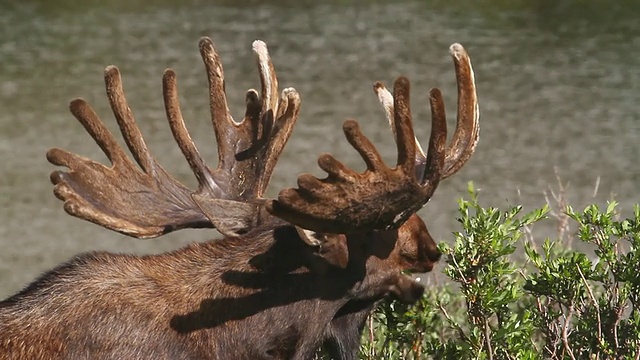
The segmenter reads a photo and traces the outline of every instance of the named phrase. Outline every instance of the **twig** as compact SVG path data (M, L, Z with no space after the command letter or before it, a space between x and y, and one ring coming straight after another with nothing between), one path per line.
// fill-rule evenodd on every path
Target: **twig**
M582 280L586 287L589 295L593 303L596 310L597 320L598 326L597 330L598 334L597 339L598 339L598 343L602 344L602 326L600 312L599 305L594 295L592 290L585 277L583 273L578 265L575 265L580 275ZM599 357L599 352L596 358L597 360Z
M532 229L530 225L524 225L522 228L524 233L525 241L530 243L533 249L537 251L538 250L536 245L535 242Z
M442 304L442 303L438 302L438 306L440 310L441 310L445 317L449 322L456 330L463 341L469 342L469 339L462 328L451 318L446 310Z
M369 343L371 344L369 358L374 360L375 356L374 335L374 324L373 317L374 316L370 315L368 321L369 319L369 325L368 323L369 331Z
M467 279L461 270L461 269L455 257L456 256L452 254L450 257L454 263L455 267L459 274L460 275L462 284L466 287L468 282Z
M572 238L566 234L570 231L569 224L569 217L564 210L567 208L568 202L566 198L566 190L569 183L563 184L559 174L558 168L554 166L554 171L558 187L558 194L549 186L547 191L542 191L546 202L550 208L549 214L558 221L557 230L558 234L558 238L561 242L566 240L566 246L571 247ZM549 197L549 193L553 199L553 202ZM557 211L553 209L557 207Z
M575 305L571 304L568 307L568 312L565 318L565 319L562 330L562 338L565 350L569 353L570 359L575 360L575 357L569 345L568 338L568 329L574 310L574 306Z
M413 354L415 354L414 358L416 359L420 359L421 357L422 344L423 336L422 334L419 334L415 340L412 350Z
M545 328L543 331L547 336L545 347L551 359L557 359L558 345L559 340L558 327L556 323L550 321L548 312L547 307L543 305L540 297L537 297L536 299L538 310L540 313L544 322Z
M598 192L599 187L601 178L599 175L596 180L596 182L592 196L593 197L595 198Z
M493 353L490 336L490 331L489 322L488 318L485 317L484 327L485 339L487 346L487 350L489 358L489 360L493 360Z
M618 331L617 331L624 312L627 307L624 303L620 303L619 291L619 287L618 282L615 282L614 289L615 294L611 294L616 298L612 300L616 302L616 314L615 312L616 317L615 321L613 325L613 331L615 346L615 351L618 351L619 347Z

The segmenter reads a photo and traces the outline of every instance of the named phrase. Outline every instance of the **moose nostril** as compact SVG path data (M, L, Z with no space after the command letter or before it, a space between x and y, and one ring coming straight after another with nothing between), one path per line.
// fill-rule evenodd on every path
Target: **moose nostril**
M442 253L438 251L437 250L436 258L435 256L435 261L439 261L442 255Z
M430 261L436 262L440 260L442 253L436 249L430 252L427 255Z

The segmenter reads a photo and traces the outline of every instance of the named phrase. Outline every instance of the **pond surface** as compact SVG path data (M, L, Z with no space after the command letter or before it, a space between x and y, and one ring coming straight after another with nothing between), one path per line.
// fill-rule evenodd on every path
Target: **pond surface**
M640 106L640 3L636 1L447 1L345 2L280 1L271 3L186 1L177 6L166 0L150 5L140 0L103 2L70 0L54 2L27 0L17 5L0 5L0 218L0 298L10 295L42 272L80 252L99 249L122 252L153 253L176 248L190 241L216 237L213 230L188 230L153 240L135 240L66 215L59 200L52 195L49 174L55 168L44 159L46 150L58 146L102 161L106 158L68 111L69 99L80 96L88 100L112 130L116 127L104 94L103 67L114 63L121 69L128 100L152 151L169 172L193 188L195 180L168 130L162 103L161 78L164 68L173 67L177 73L184 117L203 154L214 164L215 144L209 121L206 80L197 47L200 36L212 37L225 65L226 87L232 111L237 119L243 115L245 89L260 86L250 44L256 38L268 43L281 87L295 86L302 96L301 117L276 169L268 194L272 196L281 188L295 184L297 174L308 171L320 176L314 160L319 152L331 152L351 166L362 168L359 158L341 134L341 123L348 118L356 118L391 163L396 149L371 86L378 79L389 85L402 73L412 80L414 117L420 138L428 139L427 90L433 86L443 89L452 128L455 120L455 78L447 47L456 41L464 45L471 56L476 75L481 111L481 139L475 155L459 173L443 182L429 204L420 212L438 241L452 241L451 232L460 230L455 220L458 199L466 195L467 183L473 180L484 206L506 207L522 203L527 211L543 205L548 187L558 190L557 176L561 178L568 201L578 208L593 202L602 204L615 197L625 215L639 200ZM540 232L555 235L553 220L539 226Z

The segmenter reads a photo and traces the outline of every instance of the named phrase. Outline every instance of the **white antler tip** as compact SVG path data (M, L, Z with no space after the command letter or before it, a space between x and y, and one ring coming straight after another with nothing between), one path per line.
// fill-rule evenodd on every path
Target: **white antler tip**
M299 99L299 95L296 89L292 87L286 87L282 92L282 98L292 99Z
M377 94L381 89L385 89L385 88L384 84L380 82L376 82L374 85L374 90Z
M451 55L459 59L465 56L466 56L466 52L464 48L461 44L457 43L455 43L451 45L449 50L450 50Z
M382 83L378 82L374 86L374 90L377 95L380 102L388 113L393 113L393 96L385 87Z
M261 54L268 54L268 51L266 43L261 40L255 40L252 44L253 51L256 53Z

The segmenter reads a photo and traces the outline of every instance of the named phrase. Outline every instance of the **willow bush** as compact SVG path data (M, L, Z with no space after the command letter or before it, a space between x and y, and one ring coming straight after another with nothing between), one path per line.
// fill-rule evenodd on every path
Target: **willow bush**
M431 286L417 304L409 307L390 300L382 302L373 315L363 335L360 359L640 359L640 206L636 206L632 218L619 219L616 202L609 202L605 209L592 204L580 212L566 206L561 210L563 227L571 228L558 239L537 239L530 229L533 224L549 217L548 205L523 215L520 205L504 210L479 205L476 190L469 184L469 199L459 201L459 222L462 229L454 235L453 245L439 244L444 256L445 285ZM575 241L585 242L585 253L575 249Z

